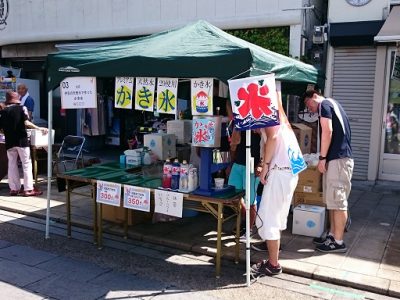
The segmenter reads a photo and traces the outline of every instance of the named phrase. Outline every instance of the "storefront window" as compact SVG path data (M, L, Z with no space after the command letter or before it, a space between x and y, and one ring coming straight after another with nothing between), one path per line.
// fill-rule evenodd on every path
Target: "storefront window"
M400 154L400 127L399 123L400 117L400 79L396 76L391 76L390 79L389 86L388 101L385 120L386 124L385 137L385 153L396 154ZM393 69L393 65L395 60L395 52L392 52L391 66L391 70ZM397 59L397 65L399 60ZM397 54L400 55L400 53Z

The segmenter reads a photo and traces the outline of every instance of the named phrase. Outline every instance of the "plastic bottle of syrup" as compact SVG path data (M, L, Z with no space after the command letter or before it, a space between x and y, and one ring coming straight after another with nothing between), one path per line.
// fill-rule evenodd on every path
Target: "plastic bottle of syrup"
M162 187L167 189L171 188L172 169L172 165L170 161L170 159L167 159L165 163L164 162L163 170Z
M183 160L183 161L180 167L180 177L179 186L179 190L186 191L188 190L189 172L189 165L188 165L186 160Z
M175 159L173 163L172 164L172 170L171 185L171 189L173 190L177 190L179 189L180 173L180 164L178 159Z

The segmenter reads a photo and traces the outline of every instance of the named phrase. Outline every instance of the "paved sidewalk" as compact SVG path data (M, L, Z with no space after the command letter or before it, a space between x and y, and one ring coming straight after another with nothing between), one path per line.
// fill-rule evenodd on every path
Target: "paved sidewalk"
M392 296L400 297L400 189L398 183L385 182L374 184L367 182L353 182L353 188L350 198L350 207L352 219L352 224L350 230L345 236L346 245L350 249L344 254L323 254L315 251L310 237L291 235L291 226L283 234L282 242L281 263L285 273L297 275ZM172 222L139 224L129 228L129 236L133 243L137 240L176 248L195 253L210 255L215 254L216 222L210 215L202 214L196 217L186 218ZM44 217L47 202L44 195L40 197L8 197L8 188L4 180L0 185L0 209L11 211L33 216ZM72 220L77 225L89 228L92 223L92 215L91 202L85 198L74 197L72 203ZM65 198L65 193L57 193L55 186L52 191L51 210L52 222L65 222L66 217ZM234 251L234 238L230 233L233 227L232 223L224 224L223 251L224 264L233 263ZM104 228L106 232L118 235L123 234L121 225L105 222ZM251 258L254 262L266 257L266 253L252 251ZM241 245L241 260L245 262L245 246ZM222 276L224 276L224 266L222 266ZM42 188L46 187L45 183Z

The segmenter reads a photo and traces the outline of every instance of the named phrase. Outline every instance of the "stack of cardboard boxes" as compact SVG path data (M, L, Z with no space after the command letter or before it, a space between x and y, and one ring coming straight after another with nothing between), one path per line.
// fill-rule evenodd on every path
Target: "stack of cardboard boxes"
M292 233L297 234L314 237L318 237L321 236L325 228L325 216L326 212L325 205L323 201L322 186L322 176L316 166L308 166L308 168L299 174L299 180L293 198L293 224ZM311 139L312 129L306 125L302 124L291 124L298 141L303 154L310 153L311 145Z

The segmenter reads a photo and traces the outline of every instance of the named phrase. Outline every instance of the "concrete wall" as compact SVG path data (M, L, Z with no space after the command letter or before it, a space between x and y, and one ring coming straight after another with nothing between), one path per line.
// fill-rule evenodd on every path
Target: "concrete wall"
M388 11L389 0L372 0L367 4L363 6L358 7L352 6L344 0L330 0L328 7L328 23L352 22L363 21L382 20L386 18Z
M8 2L8 15L6 23L0 32L0 45L24 43L67 40L144 35L168 29L182 26L200 19L204 19L223 29L281 26L287 26L301 24L302 10L286 10L290 8L302 8L302 0L55 0L13 0Z

